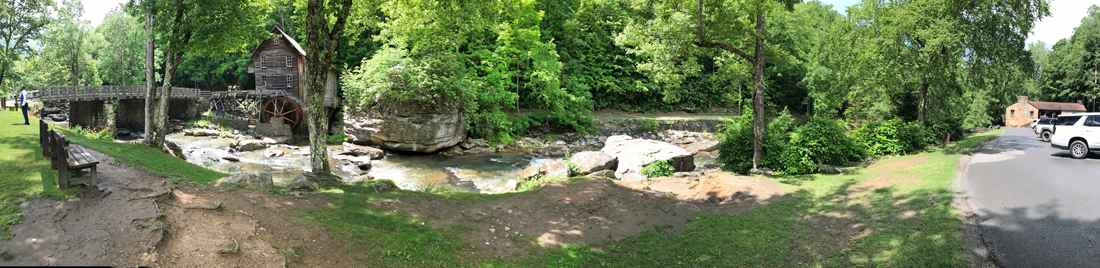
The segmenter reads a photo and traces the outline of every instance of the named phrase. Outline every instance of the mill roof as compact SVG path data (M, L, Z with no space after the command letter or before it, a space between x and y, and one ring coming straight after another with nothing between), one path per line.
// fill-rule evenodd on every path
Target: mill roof
M300 55L305 56L307 55L298 42L293 38L281 30L279 27L275 26L271 31L271 33L277 34L287 39L289 43ZM252 53L253 55L259 51L260 47L257 47Z

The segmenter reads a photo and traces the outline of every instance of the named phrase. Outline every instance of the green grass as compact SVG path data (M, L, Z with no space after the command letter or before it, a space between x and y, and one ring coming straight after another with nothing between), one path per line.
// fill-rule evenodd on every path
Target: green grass
M777 176L767 178L781 184L790 193L752 211L736 215L720 214L696 215L680 230L671 230L664 225L637 236L592 246L603 248L603 252L591 251L588 246L570 245L538 251L518 260L463 258L473 248L457 234L469 227L433 228L422 225L423 221L399 211L379 209L362 205L383 199L417 195L470 202L506 198L512 195L482 195L472 194L449 196L403 191L381 194L372 193L368 190L345 190L331 196L334 201L329 208L306 213L307 217L352 245L347 249L351 263L365 267L507 267L512 266L585 267L971 267L962 256L965 244L958 236L960 225L957 213L951 205L954 193L952 185L961 152L999 135L1001 130L974 135L950 145L948 150L932 148L920 153L884 160L869 167L859 168L840 175ZM863 183L877 179L890 179L901 182L872 191L862 189Z
M38 124L37 119L31 118L32 125L22 125L23 119L21 113L4 110L0 112L0 158L0 239L7 240L12 237L10 227L22 220L20 203L25 200L40 197L45 197L57 199L65 199L76 196L77 190L59 190L57 184L57 173L50 168L49 160L43 157L41 148L38 142Z
M71 143L78 144L101 153L114 157L116 162L167 178L200 183L206 183L229 175L213 171L167 154L161 150L152 148L141 144L134 144L120 143L89 138L78 134L68 129L54 126L68 137Z

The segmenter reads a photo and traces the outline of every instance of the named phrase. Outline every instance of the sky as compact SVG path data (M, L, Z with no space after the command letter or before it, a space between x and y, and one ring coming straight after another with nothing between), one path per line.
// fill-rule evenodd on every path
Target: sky
M94 27L98 26L103 20L107 13L108 13L120 4L128 2L128 0L81 0L84 10L84 14L83 19L91 22L91 26Z
M1088 7L1094 4L1100 5L1100 1L1072 0L1051 0L1051 16L1041 19L1035 26L1027 41L1029 44L1037 40L1045 42L1048 48L1051 48L1058 40L1071 37L1073 33L1073 29L1080 25L1081 21L1087 14ZM824 3L833 5L833 9L843 14L845 13L846 7L860 3L862 0L818 0Z

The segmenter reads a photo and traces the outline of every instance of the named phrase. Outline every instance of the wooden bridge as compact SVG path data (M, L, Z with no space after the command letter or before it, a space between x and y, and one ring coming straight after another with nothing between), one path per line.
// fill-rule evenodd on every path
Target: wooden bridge
M146 93L147 87L143 86L68 86L64 87L42 87L37 90L27 92L29 101L37 101L50 102L55 101L68 102L133 99L144 99ZM209 93L197 89L191 88L173 87L171 99L198 99L204 95L209 96ZM157 87L155 99L158 99L162 97Z

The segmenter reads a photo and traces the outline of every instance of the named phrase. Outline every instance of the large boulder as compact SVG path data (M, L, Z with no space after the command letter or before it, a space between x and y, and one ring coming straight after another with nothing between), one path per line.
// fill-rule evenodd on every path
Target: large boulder
M604 170L615 170L618 164L618 159L615 157L599 151L584 151L572 155L569 161L576 165L578 174L574 175L585 175Z
M569 171L565 163L559 161L553 160L545 160L542 164L539 170L539 173L545 176L549 177L564 178L569 176Z
M251 151L263 149L267 148L268 144L261 140L245 140L238 143L238 150L243 151Z
M346 142L342 143L343 153L356 156L364 156L368 157L373 160L382 159L385 153L382 149L366 146L358 145L351 143Z
M530 166L530 167L523 169L520 173L518 179L522 180L526 180L533 179L540 175L540 166Z
M222 178L217 180L216 183L221 183L240 184L246 187L261 190L271 190L274 186L271 174L267 173L238 173L231 176Z
M452 105L426 105L403 103L379 93L375 94L373 104L369 105L363 109L348 108L344 115L345 133L353 143L375 145L388 149L415 152L424 152L428 153L453 146L461 142L466 138L467 132L460 107L447 107ZM448 100L439 100L439 103L455 103Z
M184 130L184 135L187 136L219 136L219 132L215 130L205 129L188 129Z
M692 171L695 169L694 158L689 152L677 146L664 142L642 139L635 139L629 136L621 135L609 137L606 142L605 146L601 151L618 159L618 164L615 173L615 177L624 180L638 181L647 177L640 173L642 168L655 162L664 160L674 168L676 172Z
M163 150L173 156L186 160L186 156L183 151L181 147L176 143L171 141L165 141L163 145Z
M304 181L311 181L317 183L323 183L337 181L343 181L340 177L334 175L328 174L319 174L311 172L303 172L297 177L293 180L294 182L306 180Z

